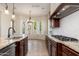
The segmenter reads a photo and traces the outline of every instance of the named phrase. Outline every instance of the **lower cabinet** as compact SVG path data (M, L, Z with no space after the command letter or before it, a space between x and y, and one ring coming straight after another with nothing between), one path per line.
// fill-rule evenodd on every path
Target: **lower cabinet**
M53 40L48 37L46 39L46 44L49 55L50 56L79 56L79 52L76 51L65 45L61 43L57 42Z
M48 52L49 56L79 56L79 53L76 51L65 45L61 43L57 42L52 39L50 39L47 35L46 38L46 45Z
M79 56L79 53L74 50L70 48L65 45L62 44L62 56Z
M51 39L52 49L51 47L52 51L52 56L56 56L57 54L57 42L56 42L52 40Z
M46 36L46 45L48 52L49 56L52 56L52 52L50 51L52 51L51 47L52 49L52 44L50 39Z
M20 41L16 42L16 48L15 53L16 51L16 56L23 56L27 55L28 47L28 38L27 37L25 38Z
M48 41L48 52L51 57L52 53L51 51L52 51L51 47L52 49L52 44L50 38Z
M24 56L27 55L28 49L28 40L27 36L24 40L23 49L23 54Z
M46 45L48 52L49 56L61 56L62 55L61 51L61 47L62 48L60 43L56 42L55 41L50 39L50 38L46 36Z
M56 47L52 46L52 56L56 56L57 54Z
M52 56L61 56L62 54L62 49L61 51L62 47L62 44L57 42L53 40L51 40L52 46Z

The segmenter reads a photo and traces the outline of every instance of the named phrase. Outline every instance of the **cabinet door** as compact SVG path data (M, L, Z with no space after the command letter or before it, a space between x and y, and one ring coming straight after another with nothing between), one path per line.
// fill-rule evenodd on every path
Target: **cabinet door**
M52 56L57 56L57 42L56 42L52 40Z
M52 56L56 56L56 47L52 46Z
M20 52L19 50L20 54L18 55L23 56L23 46L20 46Z
M53 19L53 26L56 27L60 27L60 20L59 19L55 19L54 21Z
M48 39L46 35L46 47L48 50Z
M20 56L23 56L23 43L24 45L23 40L21 40L20 43L20 49L19 53L20 51Z
M28 48L28 36L25 40L25 53L27 56Z
M24 43L23 44L23 53L24 57L26 53L26 47L25 42L26 44L26 39L23 39Z
M62 56L68 56L66 53L62 52Z
M51 57L52 54L52 46L50 38L48 41L48 52Z
M27 37L23 39L24 43L23 44L23 54L24 56L27 55L28 47L28 38Z
M69 56L79 56L79 53L68 47L64 45L62 47L62 52L68 55Z

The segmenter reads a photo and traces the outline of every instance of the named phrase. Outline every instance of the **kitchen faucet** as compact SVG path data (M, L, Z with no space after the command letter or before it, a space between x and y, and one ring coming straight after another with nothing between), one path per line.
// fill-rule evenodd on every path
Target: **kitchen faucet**
M12 28L12 33L13 35L15 33L15 29L13 27L9 27L8 32L8 38L10 38L10 31Z

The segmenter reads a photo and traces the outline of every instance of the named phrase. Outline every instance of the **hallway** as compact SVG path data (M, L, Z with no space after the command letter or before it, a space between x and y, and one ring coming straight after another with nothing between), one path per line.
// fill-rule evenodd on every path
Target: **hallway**
M43 40L28 40L28 52L27 56L48 56L48 53L46 48L45 41Z

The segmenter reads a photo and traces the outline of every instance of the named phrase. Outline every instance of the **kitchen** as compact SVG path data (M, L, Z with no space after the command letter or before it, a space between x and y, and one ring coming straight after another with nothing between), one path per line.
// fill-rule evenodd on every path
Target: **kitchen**
M0 56L79 56L79 41L78 43L79 35L78 31L79 29L78 25L79 23L78 17L79 15L79 3L34 3L36 4L32 3L0 3ZM36 46L33 46L34 45Z

